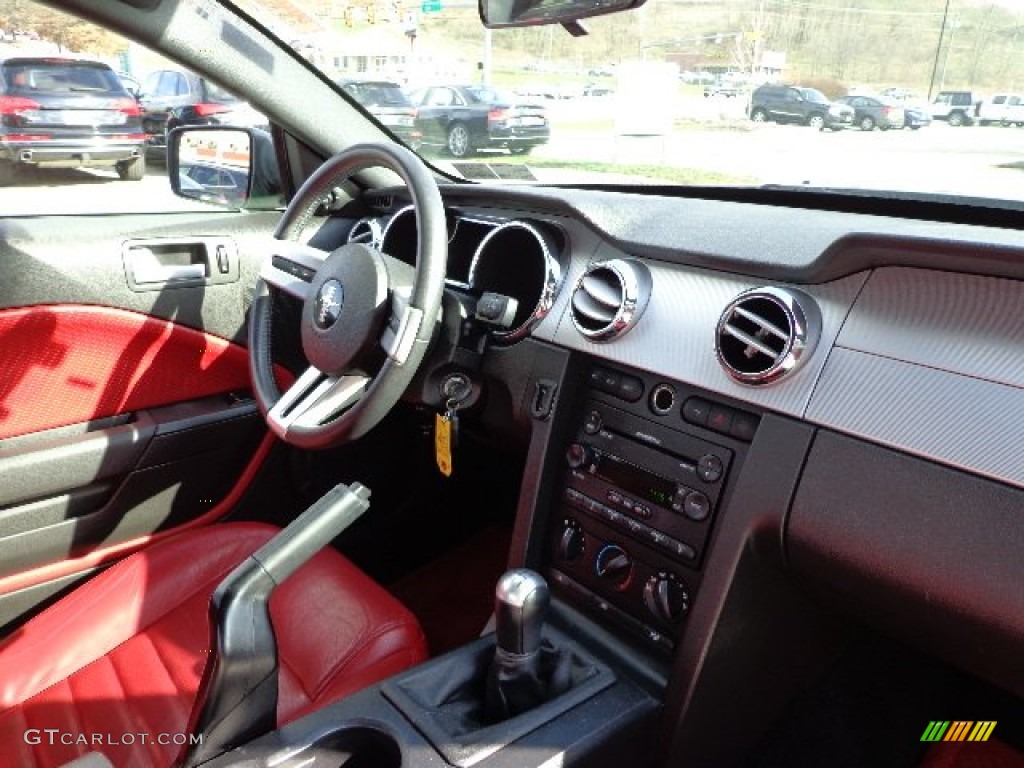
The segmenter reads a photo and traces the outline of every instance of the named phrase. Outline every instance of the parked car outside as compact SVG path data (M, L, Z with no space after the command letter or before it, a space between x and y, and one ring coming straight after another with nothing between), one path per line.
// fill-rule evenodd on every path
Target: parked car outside
M389 129L407 145L415 149L420 145L421 131L415 126L416 110L398 83L385 80L375 80L351 78L344 78L337 81L338 85L368 111L383 125Z
M835 104L816 89L807 87L772 84L765 84L755 89L752 95L750 117L755 122L774 121L780 123L798 123L821 129L841 130L853 123L854 110L846 104Z
M853 123L863 131L871 131L877 128L884 131L894 128L902 129L905 124L905 110L903 106L894 100L879 97L860 95L839 97L835 103L845 104L854 109Z
M718 96L731 98L740 96L746 89L745 85L739 81L727 78L720 78L713 83L706 85L703 92L705 97L711 97Z
M105 167L114 169L122 180L141 180L145 174L144 140L140 107L113 70L104 63L84 58L15 56L0 61L0 184L8 185L14 182L20 169L56 167L64 168Z
M981 126L997 123L1006 126L1011 125L1024 126L1024 95L1017 93L997 93L987 100L981 102L977 111L978 122Z
M141 84L139 80L132 75L124 72L118 72L117 75L125 89L129 94L136 98L141 94Z
M140 100L144 110L143 126L147 135L146 144L147 158L162 163L166 162L166 134L174 128L189 125L229 125L259 128L268 128L267 119L242 100L209 80L189 71L173 69L151 71L144 80Z
M421 132L423 145L441 147L454 157L466 157L482 149L507 149L513 154L528 154L534 147L547 143L550 136L550 127L545 107L533 101L521 102L511 95L489 87L474 85L434 85L415 90L409 98L417 109L416 125Z
M970 91L941 91L932 103L930 109L933 120L943 120L953 127L968 126L973 124L977 116L981 100L977 95Z
M933 121L930 112L925 106L918 104L904 104L904 126L913 130L917 130L923 127L931 125Z

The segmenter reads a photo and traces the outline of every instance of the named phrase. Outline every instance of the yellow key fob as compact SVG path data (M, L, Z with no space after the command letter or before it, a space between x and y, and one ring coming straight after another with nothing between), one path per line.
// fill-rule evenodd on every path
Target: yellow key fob
M452 472L451 430L452 426L451 421L445 414L435 414L435 457L439 469L444 476L450 477Z

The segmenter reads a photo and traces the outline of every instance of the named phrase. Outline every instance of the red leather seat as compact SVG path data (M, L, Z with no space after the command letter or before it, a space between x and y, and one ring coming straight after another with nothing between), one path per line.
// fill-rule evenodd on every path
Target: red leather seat
M101 752L117 766L170 766L180 750L180 734L185 731L202 672L209 655L208 600L225 575L278 531L263 524L233 523L190 531L157 544L108 569L24 625L0 646L0 767L58 766L90 751ZM425 659L427 646L417 621L400 603L337 552L328 548L321 552L274 592L270 608L279 648L279 726Z

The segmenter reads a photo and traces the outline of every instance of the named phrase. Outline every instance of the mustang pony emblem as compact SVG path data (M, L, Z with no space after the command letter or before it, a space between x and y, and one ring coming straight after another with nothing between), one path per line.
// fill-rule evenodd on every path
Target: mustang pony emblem
M344 290L342 284L337 279L329 279L321 287L317 295L313 310L313 315L316 326L322 330L327 330L336 323L340 315L344 300Z

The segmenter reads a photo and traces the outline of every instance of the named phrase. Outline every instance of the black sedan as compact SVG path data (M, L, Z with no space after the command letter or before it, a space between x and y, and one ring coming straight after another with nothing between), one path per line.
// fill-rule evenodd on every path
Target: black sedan
M164 163L166 156L166 134L178 126L197 125L228 125L258 128L268 128L268 123L265 117L234 95L207 79L189 71L173 69L152 71L145 79L139 100L144 110L143 127L147 135L146 148L149 159Z
M417 110L417 127L421 131L423 145L445 148L454 157L465 157L483 149L507 149L514 154L525 154L549 140L550 128L545 108L539 104L523 102L510 95L486 86L470 85L440 85L421 88L411 94L410 99Z
M905 121L905 111L903 105L893 100L873 96L856 95L841 97L835 101L849 105L855 112L853 124L863 130L868 132L877 128L883 131L893 128L900 129L904 127Z
M392 131L396 136L413 149L418 148L420 141L420 131L415 125L416 110L398 84L387 80L368 80L348 78L337 81L338 85L351 96L383 125Z

